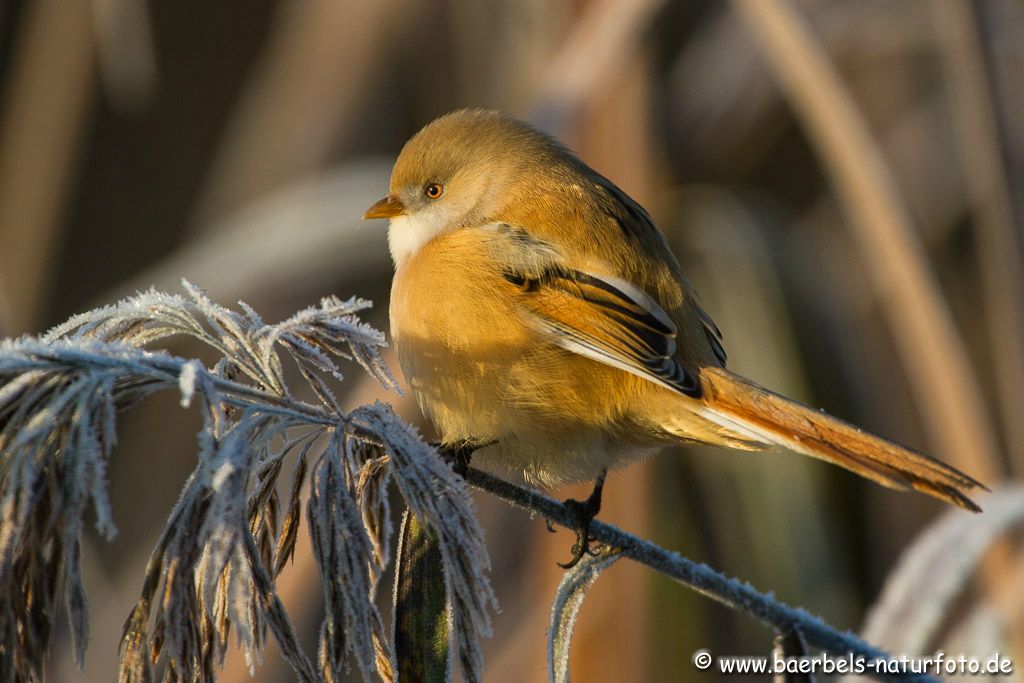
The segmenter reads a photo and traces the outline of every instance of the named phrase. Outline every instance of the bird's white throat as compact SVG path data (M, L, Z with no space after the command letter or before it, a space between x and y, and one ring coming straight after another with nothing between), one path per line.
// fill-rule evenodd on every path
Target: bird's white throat
M395 217L390 220L388 236L389 249L396 267L400 266L405 260L414 255L425 245L436 236L445 231L447 223L442 211L434 210L421 210L414 214Z

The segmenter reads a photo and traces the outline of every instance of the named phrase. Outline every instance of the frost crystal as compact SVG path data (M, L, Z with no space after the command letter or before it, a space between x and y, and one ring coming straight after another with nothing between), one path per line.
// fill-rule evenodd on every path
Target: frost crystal
M179 389L181 393L180 405L184 408L190 407L195 390L195 386L197 370L195 361L185 363L179 375Z

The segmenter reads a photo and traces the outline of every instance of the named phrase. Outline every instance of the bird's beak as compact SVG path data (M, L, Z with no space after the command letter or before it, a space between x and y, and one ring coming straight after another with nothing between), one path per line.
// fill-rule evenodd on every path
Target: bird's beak
M364 214L363 219L390 218L400 216L405 214L406 208L402 202L393 194L389 194L369 207Z

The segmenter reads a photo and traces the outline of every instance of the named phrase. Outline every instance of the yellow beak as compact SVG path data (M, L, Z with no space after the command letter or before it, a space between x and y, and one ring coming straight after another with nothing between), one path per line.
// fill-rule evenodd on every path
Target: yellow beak
M398 198L390 194L373 204L364 214L363 219L391 218L405 214L406 207Z

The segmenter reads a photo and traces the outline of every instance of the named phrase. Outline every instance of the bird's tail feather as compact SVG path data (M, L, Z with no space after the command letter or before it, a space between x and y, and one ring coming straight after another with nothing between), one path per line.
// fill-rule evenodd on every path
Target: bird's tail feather
M911 488L972 511L981 510L965 493L971 490L985 487L969 476L929 456L868 433L841 420L772 392L723 368L705 368L701 370L702 400L701 416L717 424L735 440L773 444L838 465L887 487L904 490Z

